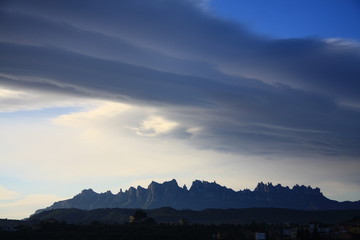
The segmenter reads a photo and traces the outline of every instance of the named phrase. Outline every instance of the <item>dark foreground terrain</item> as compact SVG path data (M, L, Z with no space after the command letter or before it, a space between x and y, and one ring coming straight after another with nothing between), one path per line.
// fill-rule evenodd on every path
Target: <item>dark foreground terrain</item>
M360 233L350 229L354 226L349 224L352 221L338 225L315 225L268 224L253 223L244 225L228 224L215 225L193 224L159 224L152 222L135 223L113 224L103 224L96 222L84 225L78 224L69 224L48 220L32 226L27 225L19 226L13 231L8 231L0 230L0 239L9 240L13 239L44 240L69 240L73 239L79 240L83 239L110 240L114 239L145 240L153 239L192 240L224 239L233 240L251 240L256 239L256 236L265 237L257 239L281 240L283 239L306 240L360 239Z
M0 232L0 239L42 239L46 240L51 239L130 239L134 240L139 239L177 239L181 240L186 239L188 240L215 239L222 234L225 239L254 239L245 235L250 233L245 229L261 230L265 230L264 226L257 225L245 227L233 225L190 225L184 226L168 224L129 224L131 223L116 225L95 223L87 225L77 225L61 223L41 223L35 230L28 227L21 227L20 230L13 232Z
M152 210L118 209L100 209L87 211L76 209L60 209L42 212L22 221L14 220L0 219L0 240L15 239L41 240L74 239L97 239L101 240L114 239L129 239L133 240L140 239L176 239L195 240L208 239L248 240L259 239L280 240L284 239L303 240L309 240L360 239L360 210L322 211L303 211L284 209L269 209L265 208L243 209L210 209L201 211L177 210L170 208L161 208Z
M176 223L181 219L187 219L190 223L205 224L248 224L254 222L280 224L286 222L298 224L308 224L312 222L319 222L329 224L337 224L348 220L360 215L360 209L350 210L337 210L315 211L308 211L277 208L259 208L237 209L208 209L199 211L189 210L178 210L167 207L155 209L144 209L142 211L159 223ZM95 221L108 224L121 224L129 221L129 217L134 213L135 209L108 208L110 209L81 210L79 209L58 209L42 212L31 216L28 221L37 223L49 219L56 219L57 221L75 224L88 224Z

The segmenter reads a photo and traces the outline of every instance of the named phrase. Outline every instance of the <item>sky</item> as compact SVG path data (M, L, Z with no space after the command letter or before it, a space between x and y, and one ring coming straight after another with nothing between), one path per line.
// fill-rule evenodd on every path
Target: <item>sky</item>
M175 178L180 185L190 186L194 179L218 182L237 191L247 188L253 189L261 181L292 187L296 184L317 187L329 198L340 201L360 199L360 45L360 5L358 1L344 0L273 0L238 1L234 0L109 0L105 2L98 0L53 0L1 0L0 8L0 218L22 219L56 201L70 198L88 187L99 193L111 190L114 194L133 186L147 187L152 180L162 182Z

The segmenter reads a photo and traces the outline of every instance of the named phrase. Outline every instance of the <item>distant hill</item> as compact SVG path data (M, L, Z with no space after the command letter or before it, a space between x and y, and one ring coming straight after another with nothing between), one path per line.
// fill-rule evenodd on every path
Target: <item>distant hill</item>
M201 210L205 209L254 208L280 208L302 210L329 210L360 209L360 201L352 202L340 202L328 199L321 193L319 188L314 188L296 185L292 188L284 187L279 184L274 186L272 183L259 183L253 191L247 189L239 191L235 191L226 187L213 182L195 180L190 188L185 187L179 187L175 179L164 183L151 182L147 189L138 186L137 188L131 187L123 193L122 189L118 194L113 194L109 191L104 193L97 193L90 189L84 190L79 194L70 199L57 202L45 209L38 210L37 213L46 210L70 208L89 210L103 208L128 208L151 209L165 207L169 207L180 210L184 209Z
M220 224L224 223L235 224L248 224L253 222L262 223L282 223L286 222L302 224L307 224L311 222L329 223L332 224L344 222L360 215L360 210L339 210L317 211L308 211L284 209L272 208L259 208L237 209L209 209L200 211L186 210L177 210L170 208L160 208L158 209L150 209L144 210L148 217L152 218L158 223L177 223L181 219L186 219L189 223L212 224ZM51 219L55 219L59 221L74 224L89 224L95 222L110 224L117 223L124 223L129 221L129 216L134 215L135 209L116 209L99 209L91 210L69 209L57 209L43 212L34 215L29 218L28 223L44 221Z

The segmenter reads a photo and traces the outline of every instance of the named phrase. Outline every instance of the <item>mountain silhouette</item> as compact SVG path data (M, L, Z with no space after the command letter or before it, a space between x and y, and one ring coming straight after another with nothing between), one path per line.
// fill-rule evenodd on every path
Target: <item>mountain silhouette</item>
M109 191L102 193L97 193L90 189L84 190L79 194L70 199L56 202L48 208L37 210L37 213L47 210L69 208L74 208L88 210L103 208L131 208L152 209L164 207L169 207L180 210L185 209L200 210L214 208L220 209L239 208L283 208L299 210L329 210L360 209L360 201L352 202L348 201L340 202L326 198L321 192L319 188L314 188L296 185L293 188L285 187L279 184L266 183L260 182L253 191L248 189L237 191L231 189L213 182L194 180L189 190L184 184L184 187L180 187L175 179L165 182L161 184L154 181L146 188L139 186L137 188L131 187L123 193L122 189L118 194L113 194Z

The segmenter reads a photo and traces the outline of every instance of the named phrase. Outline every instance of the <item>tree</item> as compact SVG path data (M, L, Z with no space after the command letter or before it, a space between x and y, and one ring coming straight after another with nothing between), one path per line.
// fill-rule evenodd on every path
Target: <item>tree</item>
M146 218L147 220L147 214L142 210L136 210L134 214L135 215L130 216L129 221L130 219L130 223L136 223L143 222Z

